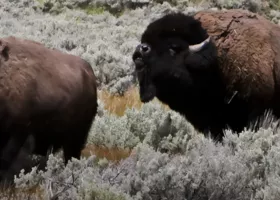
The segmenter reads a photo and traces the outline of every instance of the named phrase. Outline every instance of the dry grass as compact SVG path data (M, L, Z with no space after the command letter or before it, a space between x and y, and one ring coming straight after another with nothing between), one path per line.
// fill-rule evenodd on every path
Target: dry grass
M0 199L3 200L40 200L44 200L43 195L44 197L44 191L38 187L36 186L31 188L25 189L19 189L11 187L7 188L1 188L0 191Z
M134 86L127 90L122 96L118 95L111 95L108 91L104 91L104 90L98 92L98 96L104 104L104 108L112 114L116 114L118 116L123 116L127 108L133 108L140 109L143 104L140 100L139 94L139 90L138 88ZM82 152L82 156L87 157L88 157L93 154L97 156L99 158L104 158L104 157L108 160L112 161L116 161L116 162L122 159L126 158L131 154L131 150L115 148L111 148L93 145L87 145ZM165 109L169 109L168 105L163 104L158 100L156 98L152 101L155 101L161 104Z
M108 160L115 162L117 162L130 156L131 150L127 149L111 148L101 146L91 145L87 145L82 152L82 156L87 157L91 156L92 155L96 155L98 159L99 158L105 158Z
M98 159L104 158L115 163L116 165L121 160L126 158L129 157L132 152L131 150L127 149L111 148L100 146L91 145L87 145L82 151L82 157L88 157L92 155L96 155ZM4 189L0 190L0 199L3 200L21 200L25 199L36 200L43 200L44 193L43 189L42 191L39 187L31 187L33 188L19 189L12 188Z
M121 160L126 158L129 157L132 152L132 151L128 149L110 148L101 146L91 145L87 145L82 151L82 157L88 157L92 155L96 155L98 159L104 158L115 163L116 164ZM44 193L43 189L42 191L39 187L31 187L33 188L21 189L10 188L6 189L0 189L0 199L11 200L21 200L25 199L36 200L43 200Z
M136 87L131 87L131 88L127 90L123 96L117 95L111 95L109 92L105 91L99 91L98 94L100 99L101 99L104 104L105 109L109 111L110 113L115 114L119 116L123 116L127 108L133 108L140 109L143 104L140 100L139 93L139 89ZM169 107L167 105L160 103L156 98L152 101L155 101L163 105L165 107L163 108L169 109Z
M104 91L104 90L98 92L99 97L102 101L104 104L105 109L109 111L111 113L113 113L119 116L122 116L127 108L131 108L133 107L139 109L142 105L142 104L140 100L139 95L137 88L133 87L134 88L130 88L123 96L117 95L111 95L108 91Z

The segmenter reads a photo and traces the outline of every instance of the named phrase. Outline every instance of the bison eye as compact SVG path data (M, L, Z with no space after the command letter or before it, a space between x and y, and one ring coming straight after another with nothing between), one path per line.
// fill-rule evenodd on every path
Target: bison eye
M181 53L179 52L183 49L180 48L182 47L176 44L173 44L169 46L169 50L171 55L173 56L179 53Z

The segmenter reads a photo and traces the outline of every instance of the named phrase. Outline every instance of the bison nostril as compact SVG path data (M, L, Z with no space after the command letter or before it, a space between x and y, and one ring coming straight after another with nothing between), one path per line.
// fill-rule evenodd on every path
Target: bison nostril
M146 44L141 44L140 48L140 52L143 54L144 52L146 54L150 52L151 50L150 46Z

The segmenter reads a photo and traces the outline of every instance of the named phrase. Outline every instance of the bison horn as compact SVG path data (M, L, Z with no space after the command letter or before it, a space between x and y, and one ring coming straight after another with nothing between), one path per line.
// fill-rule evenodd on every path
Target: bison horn
M209 43L210 39L210 35L207 39L202 42L198 44L192 45L189 46L189 50L192 52L197 52L201 50L204 46L205 44Z

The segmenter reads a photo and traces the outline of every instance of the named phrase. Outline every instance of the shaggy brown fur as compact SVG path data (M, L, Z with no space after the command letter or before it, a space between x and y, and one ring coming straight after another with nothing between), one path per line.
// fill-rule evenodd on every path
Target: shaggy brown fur
M217 11L202 11L197 13L194 17L200 21L203 28L205 28L217 46L221 72L223 73L224 80L230 93L237 91L237 95L242 98L249 98L264 104L269 104L279 98L279 82L280 76L279 72L280 62L280 43L278 38L280 37L280 27L261 16L248 11L236 9L237 10Z
M47 48L38 42L12 37L9 37L0 39L0 129L0 151L1 155L0 165L0 169L4 171L8 169L24 143L29 134L33 135L35 143L33 149L33 153L39 154L45 156L51 146L55 152L60 147L64 149L65 164L72 157L79 158L82 149L87 138L88 133L97 111L97 97L96 78L90 64L84 60L76 56Z

